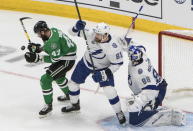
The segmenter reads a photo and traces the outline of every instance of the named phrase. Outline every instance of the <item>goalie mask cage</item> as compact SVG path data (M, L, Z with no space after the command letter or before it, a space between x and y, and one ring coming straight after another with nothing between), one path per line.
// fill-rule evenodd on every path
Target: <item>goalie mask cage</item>
M170 30L166 31L163 31L159 32L158 39L158 71L161 76L166 79L166 80L168 84L168 92L166 96L166 98L172 96L172 97L187 96L193 96L193 31L189 30Z

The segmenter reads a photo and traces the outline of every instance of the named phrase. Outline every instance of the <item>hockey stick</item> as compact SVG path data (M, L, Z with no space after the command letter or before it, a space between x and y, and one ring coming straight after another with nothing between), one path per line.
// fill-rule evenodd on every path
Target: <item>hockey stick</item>
M85 41L86 41L87 49L89 51L89 55L91 62L92 67L94 72L95 72L96 69L95 68L94 64L90 50L88 43L86 33L85 35L85 31L83 28L83 33ZM78 5L76 0L74 0L75 5L78 16L79 20L81 20L82 22L82 20L79 9Z
M25 35L29 43L31 43L31 41L27 31L24 25L23 20L28 19L33 19L29 17L23 17L19 19L23 29L25 33ZM21 46L21 50L25 50L25 46L23 46L25 45Z
M94 65L94 61L93 61L92 57L88 43L86 33L85 35L85 31L83 28L83 33L85 41L86 41L87 49L89 52L89 56L91 61L92 69L93 67L93 72L97 71L96 70ZM74 0L75 5L76 9L79 19L79 20L83 21L82 20L79 9L78 5L76 0ZM96 94L99 90L100 86L98 83L98 86L95 92L93 93Z
M125 35L124 38L125 39L127 43L127 48L129 46L132 39L133 38L128 38L127 36L129 33L131 29L134 25L137 18L143 8L143 7L142 5L139 9L138 13L136 15L133 19L131 25L129 26ZM129 54L128 53L128 55L129 55Z
M134 25L137 18L143 8L143 6L141 6L138 12L135 17L134 17L130 26L129 26L127 31L125 35L125 40L126 38L126 37L130 31L130 30L133 26Z

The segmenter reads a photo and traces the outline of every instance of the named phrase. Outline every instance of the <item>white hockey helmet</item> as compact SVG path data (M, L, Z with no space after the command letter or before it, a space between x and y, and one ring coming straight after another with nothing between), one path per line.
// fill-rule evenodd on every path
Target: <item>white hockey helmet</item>
M104 35L105 34L109 34L110 33L110 29L109 25L106 25L108 24L101 22L103 23L98 23L93 29L94 32L98 34Z

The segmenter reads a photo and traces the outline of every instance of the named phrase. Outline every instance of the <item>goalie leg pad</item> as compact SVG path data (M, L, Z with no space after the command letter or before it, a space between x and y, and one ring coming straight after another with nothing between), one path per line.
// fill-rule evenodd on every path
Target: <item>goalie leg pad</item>
M172 124L178 126L182 126L186 125L185 113L179 110L173 109L172 112Z
M168 126L172 125L181 126L185 125L185 114L180 111L175 110L171 109L165 109L161 108L163 109L147 111L137 112L130 112L129 115L129 124L133 125L134 126L146 126L150 127L161 126Z

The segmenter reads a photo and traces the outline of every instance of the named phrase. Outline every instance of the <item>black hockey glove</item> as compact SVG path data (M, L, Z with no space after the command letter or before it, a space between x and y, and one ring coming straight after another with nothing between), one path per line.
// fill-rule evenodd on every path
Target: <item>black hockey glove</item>
M40 53L42 51L41 46L40 44L33 43L29 43L27 48L29 48L27 49L31 52Z
M32 63L38 63L36 62L40 61L40 57L37 53L31 52L26 52L24 56L27 62Z

